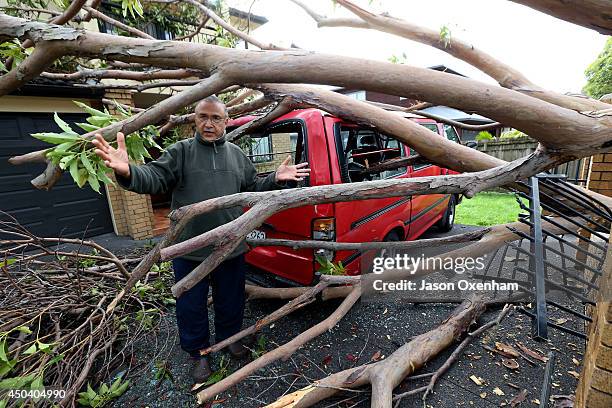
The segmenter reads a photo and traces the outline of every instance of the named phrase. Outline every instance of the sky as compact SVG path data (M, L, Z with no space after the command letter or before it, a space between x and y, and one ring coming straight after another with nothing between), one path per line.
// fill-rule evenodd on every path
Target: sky
M354 0L356 4L375 12L387 12L392 16L438 31L444 24L451 29L451 35L468 42L518 70L533 82L545 88L563 93L568 92L579 93L586 82L583 72L603 49L607 37L587 28L563 21L518 4L504 0L375 0ZM495 83L492 79L469 65L431 47L388 34L370 30L350 28L318 28L310 16L289 0L225 0L228 5L248 11L252 4L251 12L268 18L269 22L252 32L255 38L288 47L293 43L304 49L326 53L386 61L393 55L400 56L406 54L405 64L422 67L444 65L474 79L489 83ZM339 6L334 6L331 0L304 0L314 11L327 16L351 16L350 12Z

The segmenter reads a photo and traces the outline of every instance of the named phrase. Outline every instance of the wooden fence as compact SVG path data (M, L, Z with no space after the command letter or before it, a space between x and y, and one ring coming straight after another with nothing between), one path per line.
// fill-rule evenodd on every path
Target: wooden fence
M537 142L530 138L524 137L522 138L488 141L479 141L476 149L483 152L498 158L509 162L520 158L526 156L535 151L537 146ZM585 186L588 173L590 159L586 158L577 160L563 164L553 169L551 173L558 174L565 174L570 182Z

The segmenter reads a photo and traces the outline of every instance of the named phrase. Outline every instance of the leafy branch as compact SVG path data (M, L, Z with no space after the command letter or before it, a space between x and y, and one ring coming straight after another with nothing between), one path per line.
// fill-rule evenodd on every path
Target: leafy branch
M70 174L77 185L82 188L87 182L92 189L100 193L100 183L115 185L109 176L114 171L105 165L101 158L94 153L95 148L89 139L84 138L72 129L70 125L62 120L56 112L53 119L63 132L59 133L46 132L32 134L33 137L56 146L48 151L46 156L63 170L69 170ZM141 162L146 158L152 158L147 149L154 147L162 151L164 149L153 140L159 135L156 126L150 125L138 131L126 136L126 146L129 158L134 161ZM86 119L87 123L75 123L78 127L87 132L92 132L131 116L131 112L125 109L118 104L116 106L121 116L112 116L105 107L103 112L78 101L72 101L91 115ZM116 148L116 141L109 143Z

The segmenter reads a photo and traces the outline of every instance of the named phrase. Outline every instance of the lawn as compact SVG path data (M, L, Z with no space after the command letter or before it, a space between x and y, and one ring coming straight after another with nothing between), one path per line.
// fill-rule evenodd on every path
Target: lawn
M518 215L521 211L519 206L513 194L490 192L478 193L473 199L463 198L462 202L456 207L456 214L455 223L460 224L486 226L517 221Z

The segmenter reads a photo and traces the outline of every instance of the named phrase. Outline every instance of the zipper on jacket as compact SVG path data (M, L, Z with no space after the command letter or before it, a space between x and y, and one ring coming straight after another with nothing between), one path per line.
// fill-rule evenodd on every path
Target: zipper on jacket
M213 158L213 170L216 170L216 166L215 159L217 152L216 143L213 142L214 151Z

